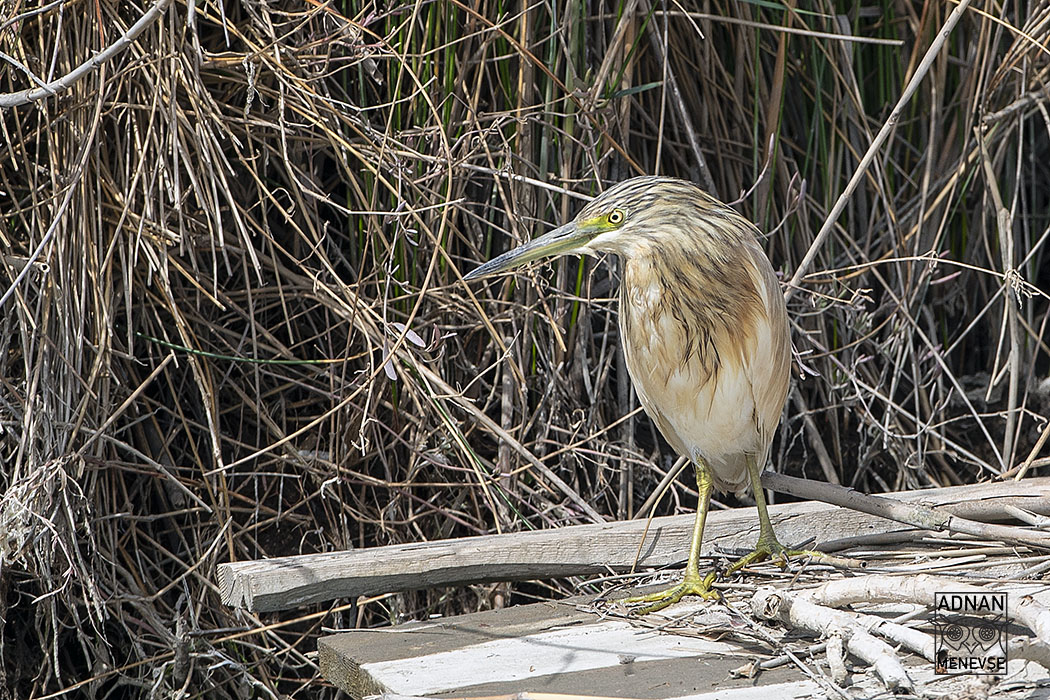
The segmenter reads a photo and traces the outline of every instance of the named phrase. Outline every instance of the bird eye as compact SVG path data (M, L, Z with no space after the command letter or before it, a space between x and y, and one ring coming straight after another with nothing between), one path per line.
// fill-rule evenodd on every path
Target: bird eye
M617 225L622 223L625 218L625 213L619 209L614 209L608 216L608 222L613 225Z

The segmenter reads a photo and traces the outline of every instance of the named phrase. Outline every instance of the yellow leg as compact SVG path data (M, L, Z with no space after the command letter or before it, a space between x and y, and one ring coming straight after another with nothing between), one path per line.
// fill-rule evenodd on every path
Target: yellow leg
M747 455L747 466L760 521L760 532L758 542L754 550L728 567L727 573L738 571L751 564L769 558L777 559L782 567L786 565L789 557L823 557L823 553L807 550L789 550L778 541L768 515L764 491L761 485L759 466L753 455Z
M704 526L712 492L712 482L706 463L698 456L694 461L699 497L689 556L683 580L675 586L655 593L627 598L619 601L627 605L644 605L631 611L637 614L645 614L659 610L677 602L687 595L696 595L706 599L717 599L720 595L711 587L717 575L713 571L701 577L699 570L699 559Z

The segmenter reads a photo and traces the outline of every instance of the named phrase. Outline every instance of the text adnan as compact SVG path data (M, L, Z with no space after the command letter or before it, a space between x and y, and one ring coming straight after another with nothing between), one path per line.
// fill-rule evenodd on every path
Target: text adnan
M947 611L958 613L984 613L1005 614L1006 594L970 593L939 593L937 597L936 606L938 612Z

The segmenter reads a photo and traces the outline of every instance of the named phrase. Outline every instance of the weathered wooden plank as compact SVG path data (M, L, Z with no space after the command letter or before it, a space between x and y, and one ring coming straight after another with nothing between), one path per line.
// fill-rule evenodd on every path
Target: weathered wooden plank
M729 678L729 670L745 665L753 651L736 644L668 634L633 626L625 620L601 619L592 613L580 613L573 605L541 603L380 630L360 630L324 637L319 642L319 665L324 676L356 699L379 691L411 696L454 693L456 697L486 697L528 689L539 692L644 698L683 698L718 690L721 697L734 698L729 692L753 690L754 680ZM760 682L781 697L813 697L816 685L801 686L794 671L787 668L763 674ZM675 614L682 614L705 604L679 604Z
M773 698L780 700L813 700L818 697L820 688L815 682L807 680L770 686L737 688L729 690L719 690L707 693L692 694L664 700L769 700ZM428 697L412 696L390 693L374 696L372 700L430 700L434 697L448 697L454 700L643 700L636 698L629 698L622 695L608 696L598 696L588 693L559 693L528 691L519 691L509 694L497 695L465 696L458 694L444 694Z
M685 560L694 517L688 515L653 519L646 535L646 521L635 521L577 526L560 529L404 544L370 549L219 564L218 577L223 603L257 611L275 610L336 598L468 583L547 578L625 570L630 567L645 535L638 564L643 567L665 566ZM753 508L711 513L705 549L747 547L757 538L757 521ZM831 507L809 503L771 509L772 517L789 540L828 529L826 512ZM869 531L876 522L882 532L885 521L861 515L853 529ZM801 517L817 510L826 513L815 520Z
M729 690L719 690L707 693L692 694L664 700L769 700L773 698L780 700L813 700L818 696L819 686L812 681L800 681L769 686L737 688ZM528 691L518 691L510 694L496 695L479 695L464 696L460 694L444 694L428 697L388 693L372 696L373 700L430 700L434 697L454 697L454 700L643 700L636 698L629 698L622 695L610 696L599 696L588 693L559 693Z
M656 518L652 522L634 521L567 527L554 530L487 536L223 564L218 565L218 579L223 603L256 611L276 610L337 598L469 583L546 578L629 570L635 563L642 568L672 565L684 561L692 531L693 515ZM1050 511L1050 479L1040 479L900 493L894 497L936 505L951 504L961 517L980 519L1004 517L1006 504L1046 514ZM848 537L879 534L900 530L900 526L884 519L818 503L808 502L772 506L769 513L782 540L789 545L809 540L821 543ZM754 508L711 512L705 533L704 554L752 547L759 529Z

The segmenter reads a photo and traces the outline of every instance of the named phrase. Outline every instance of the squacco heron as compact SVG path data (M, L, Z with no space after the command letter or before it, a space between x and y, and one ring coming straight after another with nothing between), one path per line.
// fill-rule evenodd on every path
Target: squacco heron
M619 294L619 326L627 367L641 404L673 449L693 462L700 497L684 579L673 588L624 601L644 612L660 609L688 595L716 598L714 571L702 577L699 566L702 537L712 490L740 492L751 486L758 509L760 532L755 550L729 567L730 573L765 557L785 558L789 553L777 539L767 513L760 477L788 393L791 347L785 302L771 264L756 239L757 227L733 210L683 179L636 177L613 186L586 205L572 221L479 266L464 277L469 280L504 272L526 263L555 255L613 253L623 261Z

